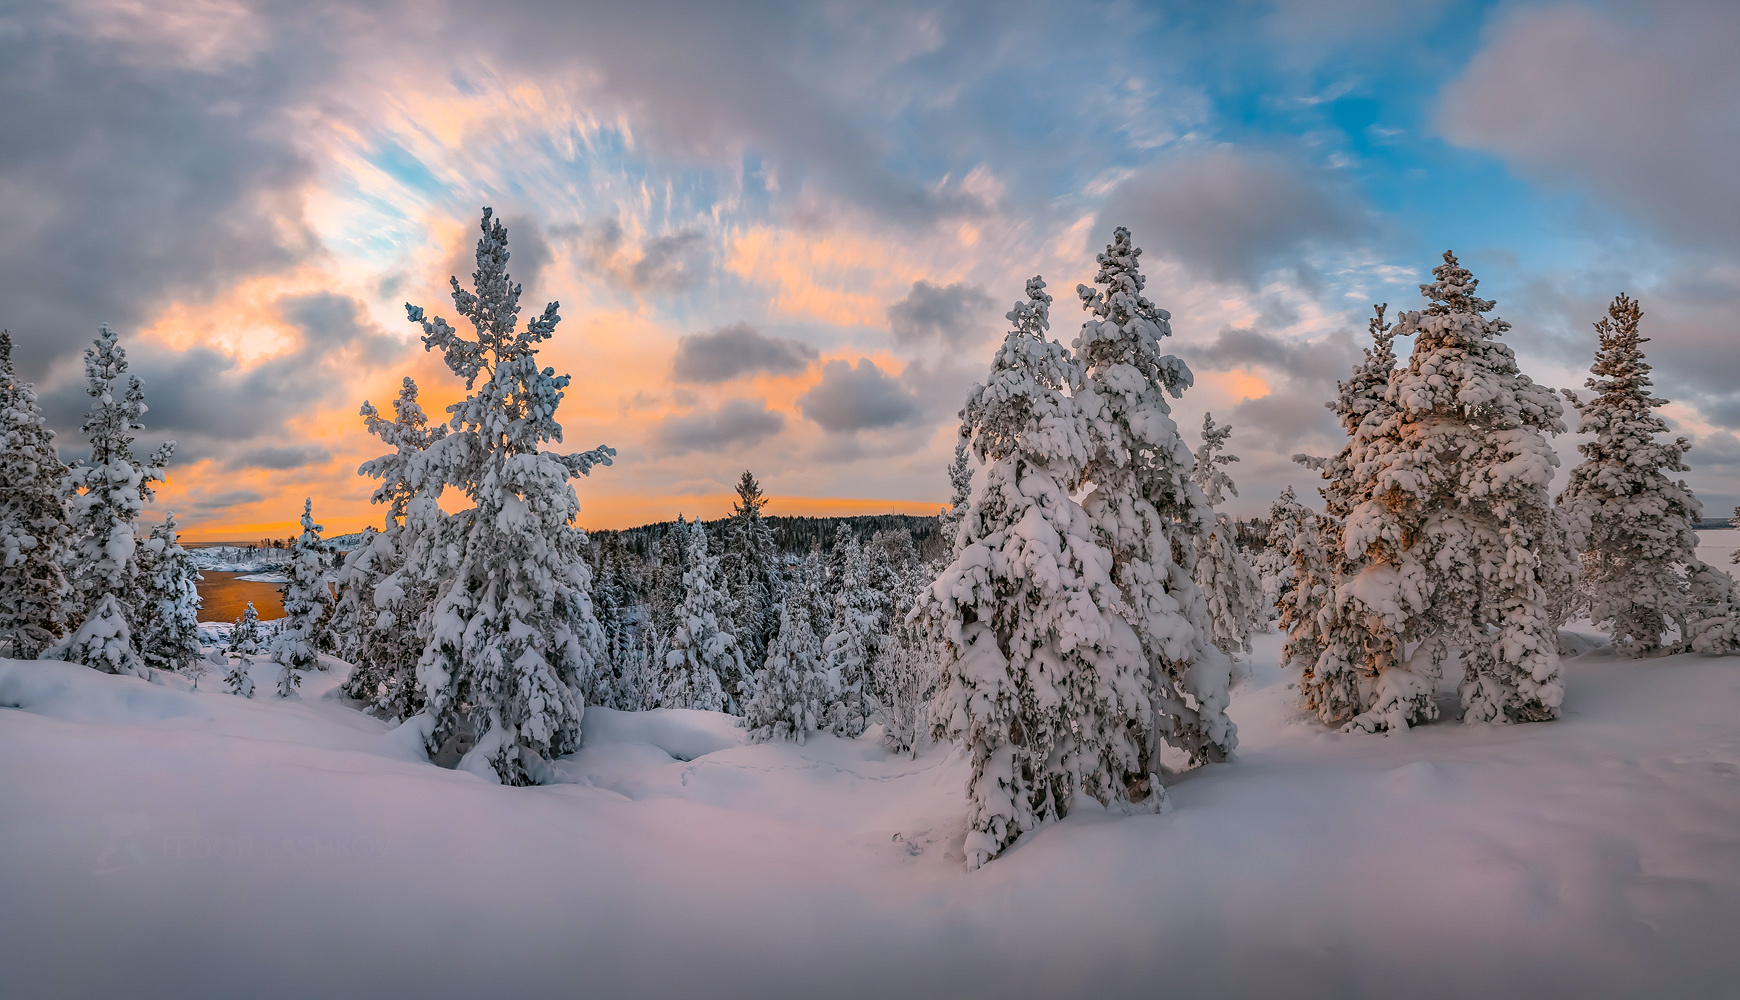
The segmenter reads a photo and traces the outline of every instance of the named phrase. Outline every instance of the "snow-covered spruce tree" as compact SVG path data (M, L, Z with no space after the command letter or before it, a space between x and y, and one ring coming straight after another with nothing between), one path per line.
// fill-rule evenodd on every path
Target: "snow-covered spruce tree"
M664 665L661 700L662 707L743 713L736 695L743 690L744 663L734 635L727 630L729 603L719 588L720 558L709 553L706 529L698 517L682 529L688 533L684 551L684 602L675 612L675 628Z
M562 440L555 413L571 377L537 366L537 345L551 337L560 319L555 301L522 328L518 318L521 287L509 279L506 229L485 208L476 252L475 293L450 280L456 311L473 325L476 339L468 340L440 317L428 319L422 308L407 304L408 320L421 326L426 348L441 351L449 368L465 381L468 397L448 408L450 432L410 458L407 480L432 523L434 500L444 486L461 491L473 506L458 514L445 542L454 561L431 606L427 645L418 663L418 677L434 724L430 741L437 747L465 727L479 734L463 765L481 773L485 763L504 784L529 784L545 767L541 761L573 752L579 744L583 686L601 660L603 639L591 608L584 532L572 526L580 507L570 479L611 461L614 451L606 446L567 456L541 450L542 443Z
M232 655L245 656L257 655L263 651L264 642L258 620L258 614L252 602L248 601L242 614L232 626L225 649Z
M1393 335L1415 337L1411 358L1390 379L1386 402L1394 412L1359 423L1351 449L1356 493L1342 532L1341 553L1359 564L1340 589L1341 619L1382 634L1384 642L1368 651L1362 666L1373 675L1370 702L1350 725L1367 730L1401 728L1436 715L1433 694L1444 659L1459 654L1465 670L1460 690L1466 722L1528 722L1555 718L1564 694L1547 579L1559 529L1547 492L1558 459L1547 436L1564 431L1558 397L1519 372L1511 349L1497 339L1510 324L1484 315L1495 303L1478 297L1476 279L1447 251L1432 283L1420 286L1429 308L1400 315ZM1404 661L1402 643L1419 644Z
M1587 385L1596 395L1585 403L1567 389L1564 396L1580 411L1579 432L1592 437L1578 446L1584 460L1572 470L1558 501L1569 522L1572 546L1582 553L1582 586L1590 619L1608 630L1615 648L1627 655L1642 656L1660 651L1670 629L1689 642L1690 575L1696 564L1697 535L1693 527L1702 511L1685 481L1670 479L1667 473L1689 470L1682 457L1690 445L1686 437L1661 441L1669 428L1655 410L1668 401L1652 396L1651 366L1645 361L1639 327L1642 311L1637 301L1622 294L1612 301L1607 316L1595 324L1598 346Z
M1341 541L1344 522L1356 502L1373 495L1370 470L1357 464L1365 455L1358 430L1369 420L1375 428L1394 418L1394 407L1389 400L1389 385L1395 369L1394 326L1385 319L1388 303L1375 305L1369 329L1372 340L1346 382L1338 383L1337 399L1327 402L1348 438L1337 454L1326 459L1294 456L1294 460L1317 471L1324 481L1320 488L1327 510L1304 519L1289 551L1293 589L1279 599L1280 628L1288 637L1284 645L1286 665L1301 672L1297 685L1304 707L1326 725L1344 726L1366 709L1371 700L1372 663L1396 660L1401 649L1394 622L1351 605L1342 583L1361 568L1364 552L1347 553ZM1436 710L1428 692L1420 704L1422 718L1432 717Z
M940 513L938 530L947 551L953 553L959 523L970 499L972 484L972 470L970 464L970 448L964 435L956 445L953 459L947 469L951 492L949 506Z
M1148 808L1163 808L1165 795L1156 775L1139 770L1150 765L1150 731L1154 720L1148 664L1115 580L1113 554L1101 542L1091 516L1071 497L1088 454L1087 429L1070 390L1080 375L1067 350L1047 337L1050 300L1039 277L1027 284L1027 297L1007 314L1014 327L999 349L986 384L974 386L962 415L982 467L960 528L953 560L921 597L914 612L943 649L933 720L936 738L960 740L971 757L966 863L977 868L1040 823L1063 816L1080 793L1111 806L1143 800Z
M199 661L202 655L198 633L198 613L202 605L197 586L202 578L186 549L179 544L174 514L169 512L164 523L153 527L149 537L140 546L145 606L141 609L139 645L144 663L155 669L178 671Z
M1180 396L1194 379L1181 359L1161 353L1160 340L1170 335L1169 314L1141 295L1146 281L1138 268L1140 249L1133 246L1128 229L1118 227L1107 250L1098 256L1097 289L1078 285L1078 295L1089 315L1073 345L1083 372L1075 393L1090 435L1084 479L1094 487L1083 502L1103 544L1114 554L1113 576L1123 596L1126 618L1140 639L1149 668L1148 689L1158 716L1136 774L1159 773L1159 737L1186 753L1192 763L1224 759L1237 743L1236 728L1226 714L1231 663L1214 645L1206 601L1192 577L1198 539L1213 516L1201 492L1189 479L1195 460L1171 416L1167 395Z
M1207 502L1214 509L1200 542L1192 576L1206 600L1210 618L1212 642L1229 657L1240 651L1250 653L1250 633L1261 627L1266 619L1259 578L1235 544L1235 525L1219 508L1229 495L1237 497L1237 488L1224 466L1238 461L1237 455L1221 454L1232 432L1232 426L1216 426L1210 413L1204 413L1203 444L1196 454L1192 479L1202 491Z
M455 527L435 502L442 484L434 483L422 494L410 484L412 458L446 435L446 425L431 425L418 400L418 384L406 376L393 406L395 419L387 420L366 400L360 410L367 431L394 450L359 465L359 474L380 480L370 502L386 506L384 530L366 537L347 557L339 572L334 631L346 637L354 669L343 687L348 696L367 702L375 714L388 719L404 719L423 711L424 697L415 672L428 636L428 613L450 568L445 540Z
M19 380L12 358L12 341L9 332L0 331L0 654L31 660L65 633L67 624L63 604L69 589L63 566L68 539L65 500L68 469L57 455L52 432L42 414L34 385Z
M722 580L731 604L731 629L748 665L765 661L768 646L779 627L779 552L762 512L768 500L752 473L746 469L735 487L738 498L724 529L724 549L721 562Z
M755 694L745 707L745 719L751 738L760 741L794 739L802 746L808 733L819 728L821 705L821 651L803 602L787 599L781 604L779 629L769 649L764 668L757 674Z
M286 582L281 589L285 614L271 645L271 661L283 666L286 674L302 670L323 669L317 655L316 635L324 624L332 606L332 597L326 575L320 533L324 528L312 521L312 497L305 499L305 508L301 518L301 533L292 546Z
M143 429L140 419L146 411L142 381L129 375L122 391L121 380L127 371L126 353L113 330L103 325L93 347L85 350L87 393L94 401L81 427L91 447L91 457L74 465L69 480L75 492L69 504L72 543L67 550L67 569L72 585L71 611L81 619L93 619L89 628L82 627L63 645L52 647L40 655L142 675L145 668L133 638L133 618L147 608L135 522L174 450L174 442L166 442L144 463L131 453L136 432ZM126 641L128 651L91 646L93 642L116 643ZM111 618L122 616L126 628L116 628Z
M889 611L887 627L878 644L871 669L879 709L876 718L883 724L883 745L892 752L916 754L919 735L927 723L926 712L937 681L936 665L941 652L926 632L923 622L911 616L922 590L932 581L925 567L914 564L890 582L888 601Z
M877 707L871 687L870 667L882 632L881 614L883 597L874 587L873 570L867 551L854 534L848 532L835 543L832 560L837 570L830 581L835 589L822 650L826 671L826 691L824 696L823 727L839 736L854 737L862 734Z
M1293 540L1309 511L1299 503L1294 488L1290 485L1284 488L1270 507L1268 518L1269 525L1264 547L1253 560L1253 568L1258 574L1265 607L1274 610L1291 587L1293 578L1291 556Z

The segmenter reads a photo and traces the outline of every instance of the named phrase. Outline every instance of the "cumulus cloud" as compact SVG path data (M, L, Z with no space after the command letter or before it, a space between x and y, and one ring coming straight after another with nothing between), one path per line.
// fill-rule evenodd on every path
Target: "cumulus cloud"
M862 357L855 365L843 360L830 361L824 366L822 380L796 401L803 415L832 433L843 433L891 427L914 419L923 412L918 399L898 380L887 375L871 360Z
M679 341L672 372L673 381L690 383L717 383L748 374L794 375L805 371L820 355L817 349L800 341L766 336L744 322L740 322L702 333L683 336Z
M1228 327L1221 330L1211 342L1181 352L1194 369L1201 371L1262 370L1270 377L1271 390L1267 395L1240 400L1222 419L1238 428L1238 439L1260 450L1285 456L1301 449L1321 449L1341 434L1325 402L1335 397L1337 381L1346 378L1360 349L1352 333L1343 329L1315 339L1286 338L1253 329Z
M1223 147L1157 163L1131 175L1109 194L1090 241L1090 250L1100 252L1113 227L1124 224L1144 251L1182 263L1191 270L1217 280L1255 284L1260 275L1274 267L1299 265L1311 245L1346 242L1371 226L1369 209L1330 175L1272 152L1240 150Z
M767 408L763 400L741 398L726 401L717 407L668 416L655 425L654 438L659 448L667 454L682 454L695 451L752 446L780 432L784 426L784 415Z
M909 345L934 344L950 347L970 345L982 340L990 326L995 302L982 288L960 282L943 286L920 280L915 282L908 296L887 308L890 327L898 342Z
M1674 239L1740 250L1740 185L1735 182L1735 164L1740 162L1740 18L1727 0L1685 0L1673 3L1623 4L1611 12L1577 4L1521 9L1490 26L1484 46L1443 92L1436 125L1451 142L1497 154L1524 175L1552 184L1580 185Z

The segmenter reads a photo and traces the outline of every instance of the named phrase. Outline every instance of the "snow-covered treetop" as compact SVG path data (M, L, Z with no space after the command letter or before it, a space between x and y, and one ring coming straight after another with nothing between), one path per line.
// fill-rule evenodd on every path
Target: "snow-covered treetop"
M1141 295L1146 280L1137 266L1142 250L1133 246L1128 228L1116 227L1112 244L1096 258L1100 268L1094 279L1099 288L1079 284L1076 291L1085 308L1096 318L1085 323L1073 347L1090 371L1122 363L1135 367L1145 378L1162 384L1176 398L1194 382L1190 370L1180 359L1160 353L1159 340L1171 334L1170 314Z
M1425 311L1430 314L1468 313L1479 314L1493 310L1496 301L1479 298L1476 294L1478 281L1467 269L1462 267L1451 251L1444 251L1443 263L1433 268L1434 282L1419 285L1422 295L1432 302ZM1499 321L1502 329L1508 329L1509 324Z
M1345 432L1351 435L1368 414L1384 405L1390 379L1396 367L1396 356L1393 351L1394 325L1384 321L1388 303L1374 305L1374 315L1367 325L1373 344L1365 349L1362 360L1356 364L1348 381L1338 384L1338 398L1325 404L1335 412Z
M300 520L302 530L295 544L303 549L318 551L321 546L321 539L320 532L324 530L322 525L315 524L312 520L312 498L308 496L305 500L305 507Z
M521 328L518 323L520 286L512 282L506 268L509 257L506 229L486 206L476 251L475 293L461 287L456 277L450 278L453 300L460 315L471 322L477 339L467 340L442 317L426 318L424 308L406 303L408 319L422 327L426 349L441 349L449 369L464 379L470 396L448 408L452 430L470 432L486 453L504 459L516 455L537 452L542 441L562 441L562 430L554 414L572 377L536 365L536 346L551 337L560 320L557 302L549 302L541 315ZM548 456L568 468L570 475L587 474L595 464L610 465L615 450L602 446L583 453ZM449 460L465 446L457 441L442 449Z
M91 445L89 465L101 467L125 464L140 470L138 489L142 502L153 499L151 484L163 480L160 471L174 454L175 441L165 442L142 467L131 453L136 433L144 429L141 419L147 410L144 400L143 383L137 376L127 375L128 365L125 349L119 346L117 333L105 324L101 328L94 347L85 349L87 392L94 402L81 427ZM125 391L116 399L117 384L123 375L127 378Z
M1077 369L1066 348L1048 338L1050 297L1042 278L1035 276L1026 283L1027 300L1016 303L1005 316L1014 325L993 360L991 373L985 385L975 385L962 411L963 427L971 428L973 449L983 463L992 463L1020 452L1029 461L1079 468L1087 449L1074 402L1064 392L1076 381Z
M1230 425L1216 426L1211 413L1205 412L1203 424L1203 444L1196 454L1196 461L1191 478L1202 490L1209 504L1218 508L1228 496L1238 497L1236 485L1224 467L1239 460L1238 456L1230 454L1216 454L1227 445L1233 430Z
M382 480L371 498L372 503L387 504L389 521L396 522L405 516L406 505L415 494L410 484L409 458L446 435L448 428L441 423L431 427L418 399L418 388L414 380L408 376L403 379L401 390L394 403L395 419L386 420L370 402L365 401L360 410L368 432L394 448L394 452L365 462L358 468L358 474Z

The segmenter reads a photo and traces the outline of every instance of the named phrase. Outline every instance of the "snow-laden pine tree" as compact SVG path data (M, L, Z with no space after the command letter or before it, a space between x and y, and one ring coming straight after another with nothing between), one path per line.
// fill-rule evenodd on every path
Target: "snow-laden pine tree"
M1286 665L1301 672L1296 685L1305 708L1327 725L1346 725L1370 704L1373 663L1396 660L1400 648L1398 634L1379 617L1350 605L1343 584L1359 567L1363 552L1347 553L1342 545L1342 526L1356 502L1372 496L1369 470L1356 467L1355 449L1361 446L1358 431L1369 420L1375 428L1394 418L1394 407L1389 399L1389 384L1395 370L1394 325L1386 321L1387 303L1375 305L1369 329L1372 340L1346 381L1338 384L1337 399L1327 402L1348 438L1336 455L1324 459L1296 456L1294 460L1317 471L1324 481L1319 490L1327 506L1323 513L1304 517L1288 551L1292 589L1279 598L1280 628L1288 637L1284 646ZM1420 711L1436 711L1428 695Z
M1080 379L1075 362L1061 345L1047 338L1050 298L1038 277L1027 284L1027 297L1006 314L1014 326L996 354L987 383L974 386L962 415L981 466L956 539L953 559L921 597L916 614L943 650L933 717L936 738L960 740L971 758L966 862L970 869L984 864L1037 824L1063 816L1081 793L1113 806L1141 799L1152 809L1164 806L1150 745L1155 719L1149 666L1115 578L1114 555L1101 541L1095 520L1072 497L1089 455L1088 430L1071 389Z
M198 632L198 614L202 603L196 587L202 577L185 548L180 545L174 514L169 512L164 523L153 527L149 537L139 546L145 602L140 614L139 645L143 661L154 669L178 671L199 661L202 657Z
M923 566L915 564L906 568L888 582L888 621L876 649L871 669L878 706L877 718L883 725L883 745L892 752L916 754L919 737L927 722L927 709L936 684L940 650L924 629L923 621L913 615L920 593L933 579ZM961 507L963 515L967 506L964 500Z
M809 733L820 727L822 683L820 646L803 602L788 597L781 603L779 628L767 654L764 668L756 675L756 692L745 707L745 723L752 739L760 741L795 739L801 746Z
M723 711L741 715L741 703L733 696L745 671L741 650L729 629L729 603L719 587L720 557L710 554L706 530L699 517L680 529L686 532L683 561L687 567L683 577L684 601L675 611L675 628L665 660L661 683L661 703L663 707Z
M446 435L446 425L431 425L418 400L418 385L406 376L394 404L394 419L388 420L366 400L360 411L366 430L393 450L361 464L358 474L379 480L370 502L386 506L384 530L368 536L348 554L338 574L338 595L334 631L349 637L350 659L355 668L342 688L348 696L368 703L375 714L388 719L406 719L422 711L425 703L416 667L427 641L428 613L449 570L447 538L457 526L438 509L439 483L421 492L410 484L412 458Z
M1367 731L1404 727L1436 716L1433 694L1445 659L1457 655L1465 668L1460 697L1468 722L1526 722L1556 718L1563 695L1550 589L1560 530L1547 492L1558 460L1548 438L1564 430L1556 394L1519 372L1512 350L1498 339L1510 324L1485 315L1495 304L1477 296L1477 280L1447 251L1432 283L1420 286L1429 307L1399 315L1393 336L1414 336L1412 357L1390 377L1386 402L1394 412L1361 420L1352 441L1353 505L1342 530L1341 554L1359 565L1340 588L1341 620L1381 636L1376 648L1369 647L1363 665L1373 676L1370 701L1351 724Z
M1249 653L1251 632L1262 627L1267 618L1257 575L1235 544L1235 527L1230 518L1219 510L1229 496L1237 497L1237 487L1224 467L1239 460L1236 455L1221 453L1232 433L1232 426L1216 426L1210 413L1204 413L1203 444L1196 453L1192 476L1213 511L1200 540L1192 577L1205 597L1210 619L1212 642L1229 657L1240 651Z
M458 514L449 540L455 566L442 581L430 613L428 643L418 665L418 675L434 724L430 741L437 747L465 726L480 733L469 764L478 771L485 762L505 784L527 784L544 769L543 761L578 749L584 684L602 658L603 637L591 608L584 532L574 526L580 505L570 480L612 460L614 450L603 446L578 454L541 451L544 442L561 442L562 430L554 416L571 378L537 364L537 345L551 337L560 319L555 301L522 328L519 321L521 287L509 279L506 228L485 207L476 251L475 292L450 279L455 308L476 331L468 340L441 317L426 318L423 308L407 304L408 319L421 327L426 348L441 351L450 370L465 381L468 397L448 408L450 432L410 458L407 480L426 510L445 486L461 491L472 506Z
M1259 578L1264 604L1267 609L1276 609L1292 584L1292 545L1300 525L1309 512L1298 500L1293 486L1287 485L1270 506L1264 547L1253 560L1253 567Z
M882 631L881 615L883 596L875 590L871 560L856 535L848 531L835 544L831 561L837 569L830 580L834 593L822 646L826 680L822 726L839 736L854 737L861 735L876 710L870 669Z
M1612 301L1605 317L1595 324L1599 344L1586 386L1596 394L1585 403L1567 389L1564 396L1580 411L1579 433L1592 436L1578 446L1584 460L1574 468L1557 500L1569 523L1572 546L1582 553L1582 588L1590 619L1608 630L1615 648L1627 655L1642 656L1662 651L1670 629L1683 641L1690 641L1690 577L1698 564L1695 524L1702 510L1686 482L1669 478L1668 473L1689 471L1682 457L1690 445L1685 436L1663 441L1669 427L1655 410L1668 401L1652 396L1651 366L1645 360L1639 328L1642 312L1638 302L1622 294Z
M768 500L752 473L745 469L735 488L737 497L723 533L722 578L731 606L731 629L748 664L762 663L779 624L779 551L762 511ZM740 691L732 693L741 700L745 695Z
M1167 395L1178 396L1194 381L1188 367L1176 357L1161 353L1160 340L1170 335L1169 314L1142 295L1145 280L1128 230L1119 226L1105 252L1098 255L1097 288L1078 286L1078 295L1089 315L1073 345L1083 372L1074 394L1087 425L1088 455L1083 478L1094 487L1082 502L1105 545L1114 555L1113 576L1123 596L1126 617L1140 639L1149 667L1148 689L1159 718L1150 732L1186 753L1192 763L1224 759L1236 745L1236 728L1227 715L1231 661L1213 645L1208 608L1192 576L1197 540L1213 516L1201 492L1189 479L1195 460L1171 416ZM1159 744L1151 739L1137 773L1159 772Z
M250 656L260 654L264 647L264 641L258 621L258 614L252 602L248 601L242 614L232 626L226 645L227 651L233 655Z
M305 499L305 508L301 518L301 533L292 545L290 561L286 569L287 581L281 589L285 616L278 624L278 629L271 646L271 661L282 665L286 675L303 670L323 669L318 659L316 638L329 615L333 600L327 578L321 536L322 526L313 522L311 497Z
M67 623L63 603L70 589L63 568L68 541L65 502L68 469L58 456L50 429L41 411L34 385L19 379L12 358L12 341L9 332L0 331L0 654L30 660L65 634Z
M964 435L956 445L953 459L947 469L951 492L949 506L940 513L938 530L947 551L952 552L959 523L970 500L972 484L972 470L970 464L970 448Z
M162 481L161 471L173 453L175 442L167 442L143 463L133 455L132 446L146 408L142 381L127 374L126 354L113 330L103 325L93 347L85 350L87 392L93 404L81 427L91 447L90 457L74 465L69 480L75 492L69 503L71 543L67 550L67 571L72 583L71 612L81 620L92 619L64 644L47 649L42 656L141 674L145 668L132 635L133 618L147 606L141 571L135 521L154 494L151 484ZM130 646L125 652L91 644L124 642ZM117 629L112 621L118 614L126 627Z

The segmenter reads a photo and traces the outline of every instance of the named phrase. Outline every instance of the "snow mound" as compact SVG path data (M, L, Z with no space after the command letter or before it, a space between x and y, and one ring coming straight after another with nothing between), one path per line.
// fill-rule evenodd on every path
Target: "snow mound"
M747 735L739 718L716 712L681 709L658 709L642 712L624 712L601 707L587 707L582 726L582 748L593 748L606 744L646 744L657 748L675 760L688 761L747 743Z

